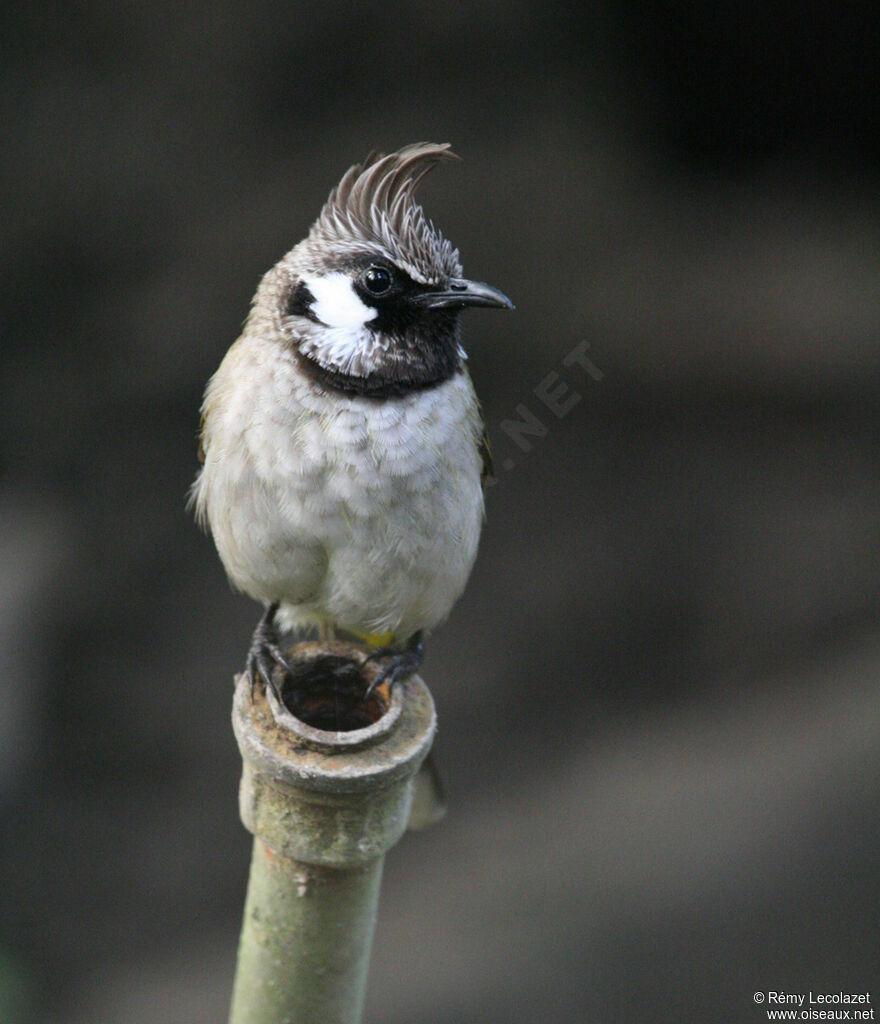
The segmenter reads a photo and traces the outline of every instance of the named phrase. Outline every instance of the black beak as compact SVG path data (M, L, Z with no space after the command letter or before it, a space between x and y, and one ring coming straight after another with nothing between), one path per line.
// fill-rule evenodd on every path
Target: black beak
M513 309L513 303L501 291L486 284L462 279L450 279L445 290L425 291L413 296L411 301L424 308L450 308L470 306L477 306Z

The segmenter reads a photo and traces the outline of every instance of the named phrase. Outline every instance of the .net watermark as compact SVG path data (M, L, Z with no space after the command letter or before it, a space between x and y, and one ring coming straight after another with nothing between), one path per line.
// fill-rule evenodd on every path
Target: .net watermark
M546 437L549 432L548 413L557 420L565 418L582 399L583 395L572 382L587 375L594 382L601 381L606 376L587 354L590 344L586 341L580 341L561 361L561 373L555 370L551 371L531 390L538 404L519 403L515 409L516 416L502 420L497 429L523 454L529 453L535 445L535 440ZM513 456L502 457L499 466L506 471L512 470L517 461Z
M870 992L790 992L778 990L755 991L753 997L755 1004L765 1006L766 1019L773 1021L873 1021L875 1017Z

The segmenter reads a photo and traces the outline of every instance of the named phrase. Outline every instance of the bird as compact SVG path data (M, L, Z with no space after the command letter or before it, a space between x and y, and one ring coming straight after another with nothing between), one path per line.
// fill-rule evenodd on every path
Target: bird
M261 278L242 332L207 384L201 411L199 455L202 464L189 495L198 522L209 531L232 586L265 605L247 655L246 672L252 692L259 679L279 697L272 675L276 666L291 669L279 640L283 633L314 630L324 639L346 634L367 645L384 666L374 683L404 680L421 665L426 635L444 621L463 591L474 564L484 517L484 486L491 473L491 458L481 411L461 344L460 313L468 307L514 308L501 290L463 277L459 253L426 216L414 195L420 182L439 163L455 158L449 144L415 143L386 154L375 152L349 168L332 191L306 236Z

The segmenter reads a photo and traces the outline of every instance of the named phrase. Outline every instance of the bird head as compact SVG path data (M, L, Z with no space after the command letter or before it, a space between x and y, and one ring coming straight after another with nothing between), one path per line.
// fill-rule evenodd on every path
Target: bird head
M494 287L463 279L458 253L425 216L413 195L419 182L438 162L454 157L447 145L418 143L388 155L371 154L364 163L351 167L333 190L308 236L271 270L265 288L267 298L275 307L275 323L306 371L322 386L357 394L380 397L400 394L438 384L460 370L465 355L459 341L459 313L468 306L513 308L510 300Z

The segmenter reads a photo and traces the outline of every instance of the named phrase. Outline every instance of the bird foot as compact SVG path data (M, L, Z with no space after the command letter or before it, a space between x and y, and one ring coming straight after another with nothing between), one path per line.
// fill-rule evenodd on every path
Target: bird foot
M255 628L246 664L246 675L250 685L251 698L253 696L258 676L262 679L266 687L271 690L279 704L283 704L282 696L274 678L274 670L278 665L289 672L293 670L279 644L275 618L279 605L275 602L269 605Z
M365 697L369 697L376 687L387 681L389 688L413 675L421 665L424 653L424 638L422 630L418 630L401 646L385 646L374 651L365 659L364 666L375 660L384 660L385 664L380 672L369 684Z

